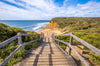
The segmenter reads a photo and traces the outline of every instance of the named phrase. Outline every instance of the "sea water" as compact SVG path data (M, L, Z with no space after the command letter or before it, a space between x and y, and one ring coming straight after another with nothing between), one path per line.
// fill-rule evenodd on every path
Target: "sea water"
M49 22L51 20L0 20L0 22L1 22L12 27L18 27L24 29L22 30L34 31L38 31L46 27L46 26Z

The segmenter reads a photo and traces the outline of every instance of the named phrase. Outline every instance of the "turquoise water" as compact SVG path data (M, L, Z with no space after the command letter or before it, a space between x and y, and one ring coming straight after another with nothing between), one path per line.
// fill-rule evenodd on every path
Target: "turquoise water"
M51 20L0 20L0 22L1 22L12 27L18 27L23 29L24 30L37 31L41 30L41 29L45 28L45 27L49 22Z

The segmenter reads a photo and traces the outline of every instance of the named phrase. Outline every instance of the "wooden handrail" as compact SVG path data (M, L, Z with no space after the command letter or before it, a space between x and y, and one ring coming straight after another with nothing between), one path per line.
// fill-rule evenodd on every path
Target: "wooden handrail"
M90 44L76 36L71 33L69 35L81 43L88 48L94 52L98 55L100 56L100 50ZM57 36L65 36L69 34L63 34L61 35L54 35Z
M56 39L55 40L60 42L63 43L71 48L79 58L83 63L85 66L89 66L89 65L85 60L76 50L76 49L73 48L72 45L66 42Z
M74 51L79 58L84 64L85 66L89 66L89 65L81 55L73 48L71 44L72 44L73 40L73 37L75 39L82 44L94 52L98 55L100 56L100 50L90 44L85 41L74 35L72 34L74 33L72 33L68 34L56 35L53 34L53 38L55 42L55 40L59 42L58 43L60 42L65 44L68 45L69 49L69 56L71 52L71 49ZM59 36L57 37L64 36L69 36L70 34L70 43L69 43L59 40L59 38L57 39L54 37Z
M0 66L4 66L15 54L22 46L20 45L17 49L8 56L0 65Z
M61 35L54 35L57 36L69 36L71 34L63 34Z
M98 55L100 56L100 50L90 44L83 40L74 35L70 34L72 37L81 43L94 52Z
M0 48L1 48L7 44L11 42L19 37L19 35L15 35L17 36L12 37L9 39L1 43L0 44Z
M4 66L15 54L15 53L25 45L32 43L38 40L38 39L28 42L22 44L22 41L21 36L36 36L32 34L24 34L18 33L16 36L12 37L9 39L1 43L0 44L0 48L1 48L12 41L18 38L19 47L16 49L15 50L15 51L10 54L0 65L0 66Z
M13 41L19 37L22 36L36 36L33 34L25 34L21 33L19 34L18 34L13 37L9 38L10 39L3 41L5 42L0 43L0 48L1 48L7 44Z
M21 36L36 36L33 34L25 34L21 33Z

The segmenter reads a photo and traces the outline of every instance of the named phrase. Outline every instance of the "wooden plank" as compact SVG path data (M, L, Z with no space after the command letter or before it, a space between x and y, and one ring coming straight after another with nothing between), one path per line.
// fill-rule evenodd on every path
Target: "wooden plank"
M22 46L32 43L36 41L38 41L38 39L31 41L21 44L21 46Z
M63 34L61 35L55 35L58 36L69 36L71 34Z
M21 33L21 36L34 36L36 34L25 34Z
M38 40L39 39L32 41L25 43L22 44L13 52L0 64L0 66L4 66L12 57L13 56L14 56L17 51L25 45L32 43Z
M70 34L71 36L81 43L94 52L100 56L100 50L90 44L83 40L74 35Z
M22 44L22 40L21 36L19 36L18 39L18 44L21 45ZM21 35L21 33L16 34L18 35Z
M22 46L19 46L16 50L9 55L0 65L0 66L4 66L15 54Z
M73 41L73 37L71 35L70 38L70 42L69 40L70 43L68 44L72 45ZM69 46L69 50L68 54L71 55L71 48ZM72 32L71 34L73 34Z
M60 36L58 36L59 41L60 40ZM60 44L58 40L58 46Z
M1 48L7 44L11 42L19 37L19 35L15 35L17 36L12 37L9 39L1 43L0 44L0 48Z
M69 46L75 53L79 58L81 61L81 63L82 61L85 66L89 66L89 65L81 55L72 47L69 43L56 39L55 40L65 44Z

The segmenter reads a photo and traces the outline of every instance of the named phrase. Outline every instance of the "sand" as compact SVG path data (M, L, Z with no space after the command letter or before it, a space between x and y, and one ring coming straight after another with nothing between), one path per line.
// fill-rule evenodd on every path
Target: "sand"
M58 35L62 34L61 30L57 29L58 28L52 29L45 28L37 32L38 33L40 34L41 32L45 33L49 32L47 33L56 33Z

